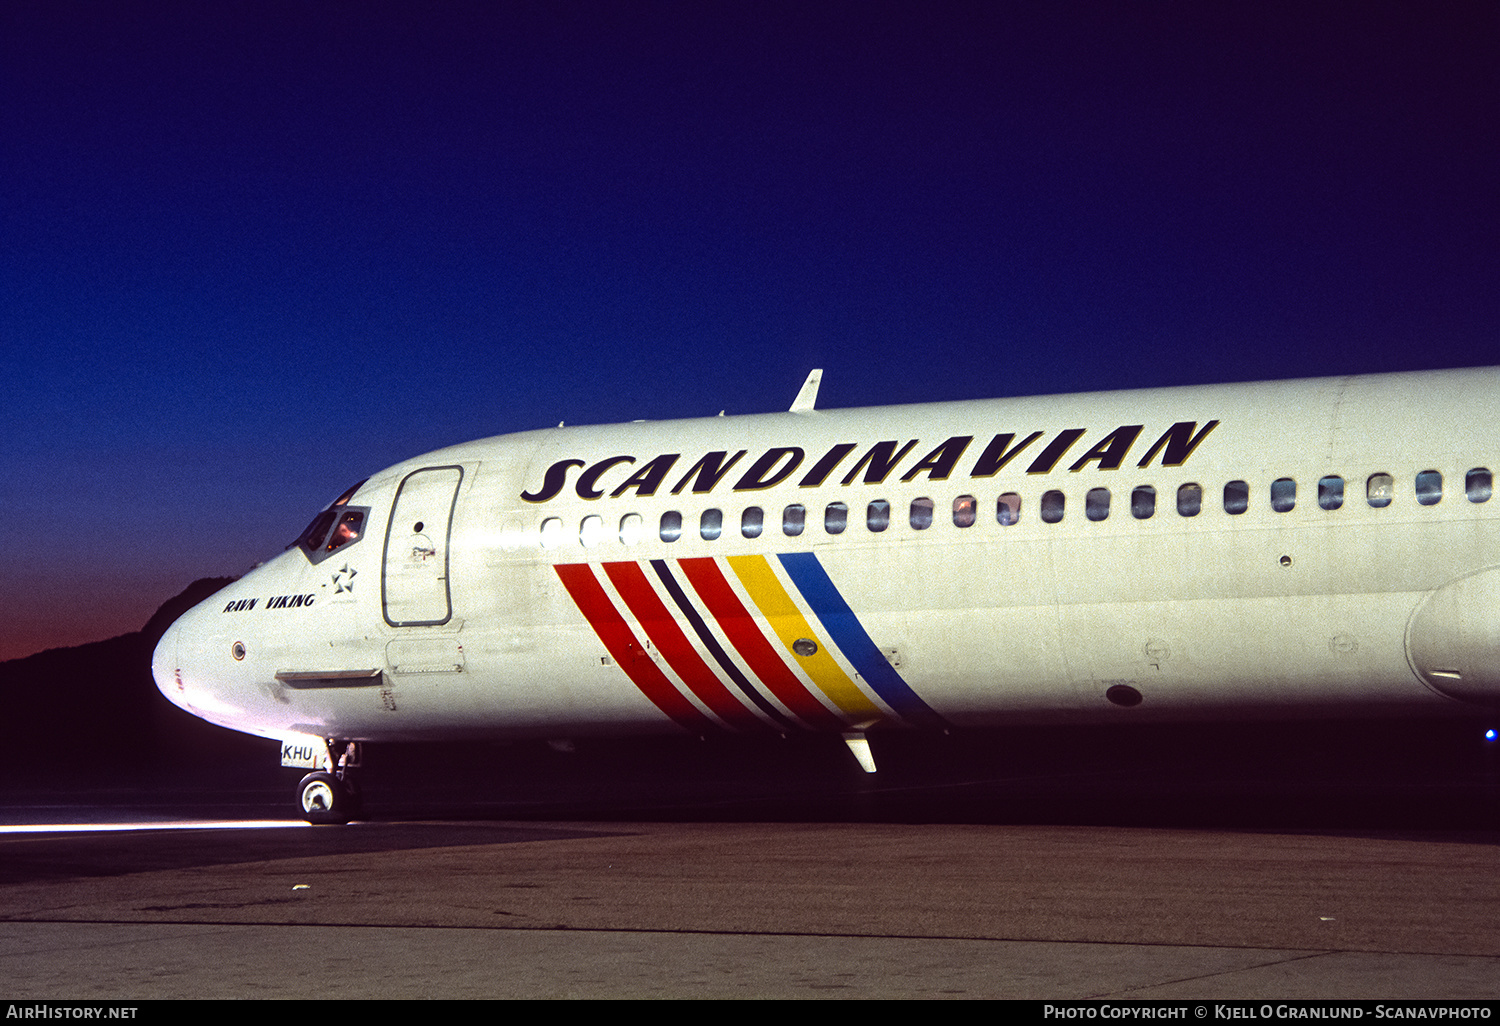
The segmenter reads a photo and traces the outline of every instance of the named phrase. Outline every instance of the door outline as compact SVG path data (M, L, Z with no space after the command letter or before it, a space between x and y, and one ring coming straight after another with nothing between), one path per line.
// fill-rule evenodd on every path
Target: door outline
M420 468L406 475L398 486L388 520L382 556L381 585L382 613L386 623L394 627L443 625L453 619L450 574L451 563L450 554L453 517L458 492L464 476L463 467L458 465L442 465ZM441 493L437 497L440 513L443 518L441 564L438 577L443 583L442 615L435 618L415 619L393 619L390 607L390 591L392 563L391 542L403 493L411 482L420 475L445 471L456 472L446 503L441 504Z

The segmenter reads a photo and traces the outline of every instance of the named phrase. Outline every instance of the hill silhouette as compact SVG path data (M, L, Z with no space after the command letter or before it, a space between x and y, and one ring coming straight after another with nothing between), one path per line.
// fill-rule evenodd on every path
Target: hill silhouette
M0 722L0 771L9 782L36 782L50 779L101 783L138 776L143 772L264 758L267 742L205 723L172 705L159 693L151 674L151 656L162 634L178 616L235 579L201 578L162 604L139 631L79 646L53 649L0 663L0 697L7 712Z

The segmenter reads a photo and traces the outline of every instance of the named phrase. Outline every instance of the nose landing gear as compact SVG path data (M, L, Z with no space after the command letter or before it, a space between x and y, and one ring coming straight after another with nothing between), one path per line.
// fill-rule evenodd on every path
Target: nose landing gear
M318 771L305 775L298 785L296 794L297 804L302 815L310 824L346 824L358 811L358 796L352 785L352 778L341 779L330 772Z
M295 799L299 814L311 824L346 824L361 813L361 797L352 772L359 763L359 745L354 742L343 743L329 739L302 738L283 742L282 766L319 767L302 777L296 788Z

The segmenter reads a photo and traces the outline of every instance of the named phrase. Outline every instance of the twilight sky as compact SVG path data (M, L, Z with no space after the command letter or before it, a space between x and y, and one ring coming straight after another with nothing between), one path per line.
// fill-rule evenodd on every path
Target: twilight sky
M785 410L810 367L826 367L820 407L1500 363L1500 6L1494 3L834 2L166 2L7 0L0 8L0 503L12 545L0 569L0 660L138 629L159 603L199 576L238 573L282 548L320 508L358 478L426 449L494 434L556 424Z

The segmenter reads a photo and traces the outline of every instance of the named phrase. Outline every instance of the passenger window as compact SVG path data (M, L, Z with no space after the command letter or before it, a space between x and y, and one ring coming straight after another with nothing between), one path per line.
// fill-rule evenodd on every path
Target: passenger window
M1294 509L1296 498L1296 485L1294 479L1286 478L1282 478L1274 480L1271 487L1271 507L1276 512L1286 512Z
M639 542L643 533L643 520L640 514L630 513L622 516L619 527L619 537L621 542L626 545L633 545Z
M848 514L848 506L842 502L829 503L825 510L825 531L830 534L840 534L844 532L847 526Z
M1441 500L1442 494L1442 474L1435 470L1426 470L1417 474L1416 479L1416 495L1418 503L1425 506L1437 504Z
M783 515L783 533L788 536L799 536L804 530L806 510L802 504L792 504L784 508Z
M704 540L715 540L719 538L722 532L722 511L718 509L705 509L701 515L700 520L700 537Z
M601 515L588 515L581 521L579 537L581 544L587 547L595 547L603 537L604 532Z
M1177 510L1180 515L1186 517L1192 517L1198 515L1201 510L1202 498L1202 490L1200 485L1196 483L1187 483L1180 486L1177 492Z
M1466 495L1470 502L1481 503L1486 501L1492 496L1492 474L1487 468L1473 468L1466 474Z
M1110 502L1110 493L1107 488L1092 488L1086 493L1085 504L1085 516L1091 521L1102 521L1108 517Z
M1318 481L1318 501L1321 508L1325 510L1336 510L1342 506L1344 499L1344 480L1338 476L1325 476Z
M954 525L961 528L972 527L977 518L977 499L971 495L958 496L954 501L952 512Z
M1000 496L997 503L997 521L1003 526L1011 526L1018 522L1021 508L1021 497L1016 493L1005 493Z
M1133 517L1137 519L1150 519L1154 514L1156 499L1156 491L1153 486L1146 485L1133 488L1131 499L1131 512Z
M931 498L917 498L912 501L910 509L910 526L916 530L924 530L931 526L933 519L934 504Z
M682 514L677 511L666 511L661 515L659 530L659 538L665 542L674 542L681 537L682 529Z
M557 549L563 542L563 526L560 518L546 518L541 525L540 536L543 549Z
M1248 510L1249 492L1248 483L1242 480L1226 482L1223 492L1223 503L1225 512L1231 515L1239 515L1244 513Z
M1367 501L1370 506L1376 508L1382 508L1390 505L1393 498L1393 477L1387 473L1378 473L1370 476L1367 481Z
M742 514L741 525L742 536L746 538L754 538L759 537L763 529L763 510L759 507L752 506L745 509Z
M1049 490L1042 495L1040 503L1040 515L1042 520L1047 523L1057 523L1063 519L1065 504L1064 493L1058 490Z
M890 515L890 503L885 500L874 500L867 506L867 527L869 531L878 533L886 530L889 525Z

